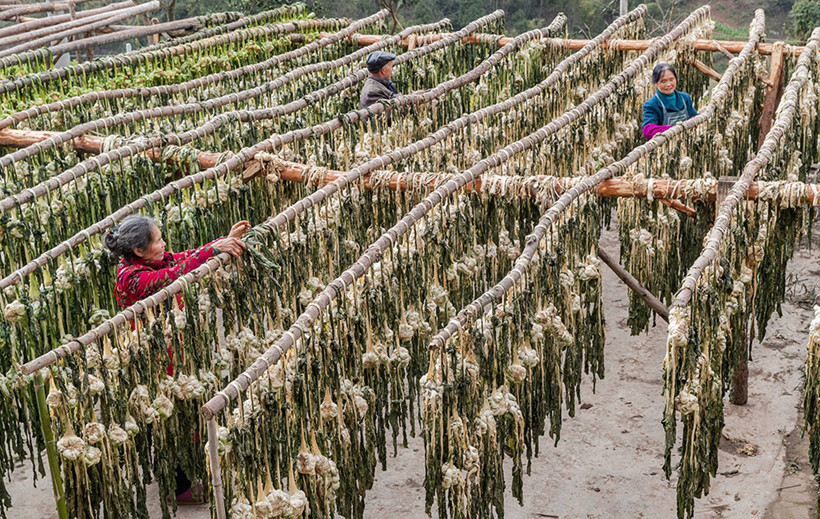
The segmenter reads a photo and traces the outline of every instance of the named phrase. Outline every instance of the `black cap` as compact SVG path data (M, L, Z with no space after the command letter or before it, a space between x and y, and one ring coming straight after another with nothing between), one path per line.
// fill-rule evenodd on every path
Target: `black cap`
M396 58L396 54L384 51L374 51L367 56L366 63L367 69L372 73L377 73L388 63Z

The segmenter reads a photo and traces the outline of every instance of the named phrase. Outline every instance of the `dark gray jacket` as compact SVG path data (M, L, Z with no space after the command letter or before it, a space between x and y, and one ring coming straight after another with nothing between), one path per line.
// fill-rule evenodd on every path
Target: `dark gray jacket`
M391 99L397 96L398 92L396 86L389 80L370 76L366 81L362 89L360 100L360 108L365 108L382 99Z

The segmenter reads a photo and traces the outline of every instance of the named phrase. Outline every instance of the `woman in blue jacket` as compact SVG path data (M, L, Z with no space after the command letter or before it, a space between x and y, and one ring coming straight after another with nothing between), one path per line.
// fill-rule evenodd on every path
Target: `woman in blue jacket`
M676 90L677 82L677 75L674 67L666 63L661 63L654 67L651 80L657 87L655 95L643 104L643 121L642 130L646 139L650 139L655 135L663 132L677 123L688 119L698 114L694 107L691 96L686 93Z

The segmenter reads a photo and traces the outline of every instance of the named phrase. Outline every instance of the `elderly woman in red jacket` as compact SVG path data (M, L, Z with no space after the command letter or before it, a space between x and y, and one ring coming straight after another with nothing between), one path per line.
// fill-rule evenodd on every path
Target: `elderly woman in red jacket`
M109 230L104 237L104 245L116 256L121 258L117 270L117 279L115 295L120 305L124 308L155 293L175 280L205 263L210 258L222 252L226 252L234 256L241 256L245 250L245 244L239 240L250 227L248 221L240 221L233 226L228 236L194 249L176 253L166 252L166 244L158 227L152 219L141 216L129 216L121 224Z
M105 246L115 255L121 258L117 270L115 296L119 304L124 308L155 293L175 280L202 265L209 259L224 251L236 257L244 253L246 246L240 239L251 226L247 221L240 221L233 226L228 236L194 249L176 253L166 252L166 244L157 225L152 219L141 216L129 216L120 225L109 230L103 240ZM200 504L205 501L201 484L193 485L179 466L176 475L176 502L180 505ZM169 362L167 372L169 376L173 376L173 364ZM194 432L194 441L198 442L198 435ZM170 359L171 349L167 351Z

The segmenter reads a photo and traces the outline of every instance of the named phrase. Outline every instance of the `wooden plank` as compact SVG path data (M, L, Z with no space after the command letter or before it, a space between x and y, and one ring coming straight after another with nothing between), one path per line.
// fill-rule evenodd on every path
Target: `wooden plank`
M771 55L769 81L762 111L758 124L759 127L758 148L762 145L765 138L772 126L776 110L782 96L785 82L784 72L784 67L785 45L781 42L774 44L774 49Z

